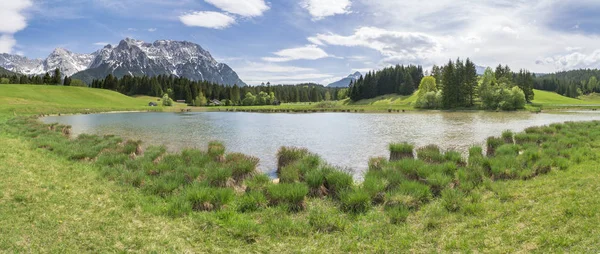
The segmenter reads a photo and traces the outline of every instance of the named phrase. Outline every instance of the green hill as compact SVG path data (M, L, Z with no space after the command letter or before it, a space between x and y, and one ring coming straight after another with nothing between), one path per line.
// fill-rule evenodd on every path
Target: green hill
M49 113L69 113L85 111L96 112L105 111L128 110L147 110L156 108L148 107L148 103L156 98L144 97L136 98L123 95L117 92L106 90L81 87L50 86L44 85L0 85L0 113L28 114Z
M534 100L531 102L535 104L546 105L566 105L564 106L573 105L587 105L600 104L600 100L596 99L583 99L587 97L583 97L580 99L572 98L563 96L559 94L553 92L538 90L534 90L534 96L535 94Z

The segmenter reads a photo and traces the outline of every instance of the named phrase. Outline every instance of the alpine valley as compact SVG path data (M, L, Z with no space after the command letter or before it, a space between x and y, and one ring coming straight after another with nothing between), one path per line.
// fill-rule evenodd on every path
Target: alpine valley
M158 40L152 43L126 38L116 46L110 44L99 50L90 54L78 54L62 48L57 48L45 59L31 59L18 55L0 54L0 67L13 72L29 75L37 75L52 71L58 67L64 75L77 79L80 79L89 84L94 79L101 79L110 74L120 78L126 75L141 76L173 75L190 79L206 81L226 85L246 86L234 70L227 65L216 61L210 53L197 44L185 41Z

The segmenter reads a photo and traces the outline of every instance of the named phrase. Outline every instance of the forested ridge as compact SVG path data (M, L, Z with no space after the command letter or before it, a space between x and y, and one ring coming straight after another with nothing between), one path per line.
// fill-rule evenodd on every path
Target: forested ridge
M575 98L587 94L600 92L600 85L597 78L600 77L600 70L596 69L580 69L578 70L564 71L541 76L536 78L534 87L537 89L542 90L555 92L564 96Z

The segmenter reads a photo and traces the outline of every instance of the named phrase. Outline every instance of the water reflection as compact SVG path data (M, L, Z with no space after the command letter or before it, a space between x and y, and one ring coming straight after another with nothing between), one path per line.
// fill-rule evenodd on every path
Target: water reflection
M88 133L93 134L113 134L128 138L145 140L146 144L158 145L165 144L170 151L177 151L183 148L205 148L207 143L212 140L222 140L230 152L240 152L261 158L260 168L266 172L273 172L276 164L276 153L280 146L301 146L319 154L330 163L342 167L351 169L358 175L367 168L368 158L378 156L388 156L387 146L391 142L409 142L419 146L438 144L444 149L454 149L465 153L472 144L483 145L487 136L500 135L503 130L521 131L527 127L567 121L577 121L600 120L600 114L595 112L575 112L544 114L488 112L414 112L399 114L359 114L337 113L302 114L270 114L248 113L203 112L205 113L129 113L82 115L51 117L43 118L44 122L56 122L72 125L74 134Z

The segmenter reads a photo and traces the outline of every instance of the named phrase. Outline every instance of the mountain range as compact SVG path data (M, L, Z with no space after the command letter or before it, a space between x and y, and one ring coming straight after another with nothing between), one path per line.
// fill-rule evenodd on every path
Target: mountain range
M328 85L326 86L331 87L349 87L350 82L352 82L357 80L363 75L358 71L340 80L335 82Z
M64 75L90 83L94 79L100 79L112 74L117 77L122 77L126 75L139 76L173 75L187 78L192 80L207 81L220 84L246 86L234 70L227 65L216 61L209 52L203 49L200 45L184 41L158 40L152 43L126 38L115 46L109 44L101 49L90 54L78 54L62 48L57 48L45 59L31 59L18 55L0 54L0 66L10 71L28 75L39 75L59 68Z

